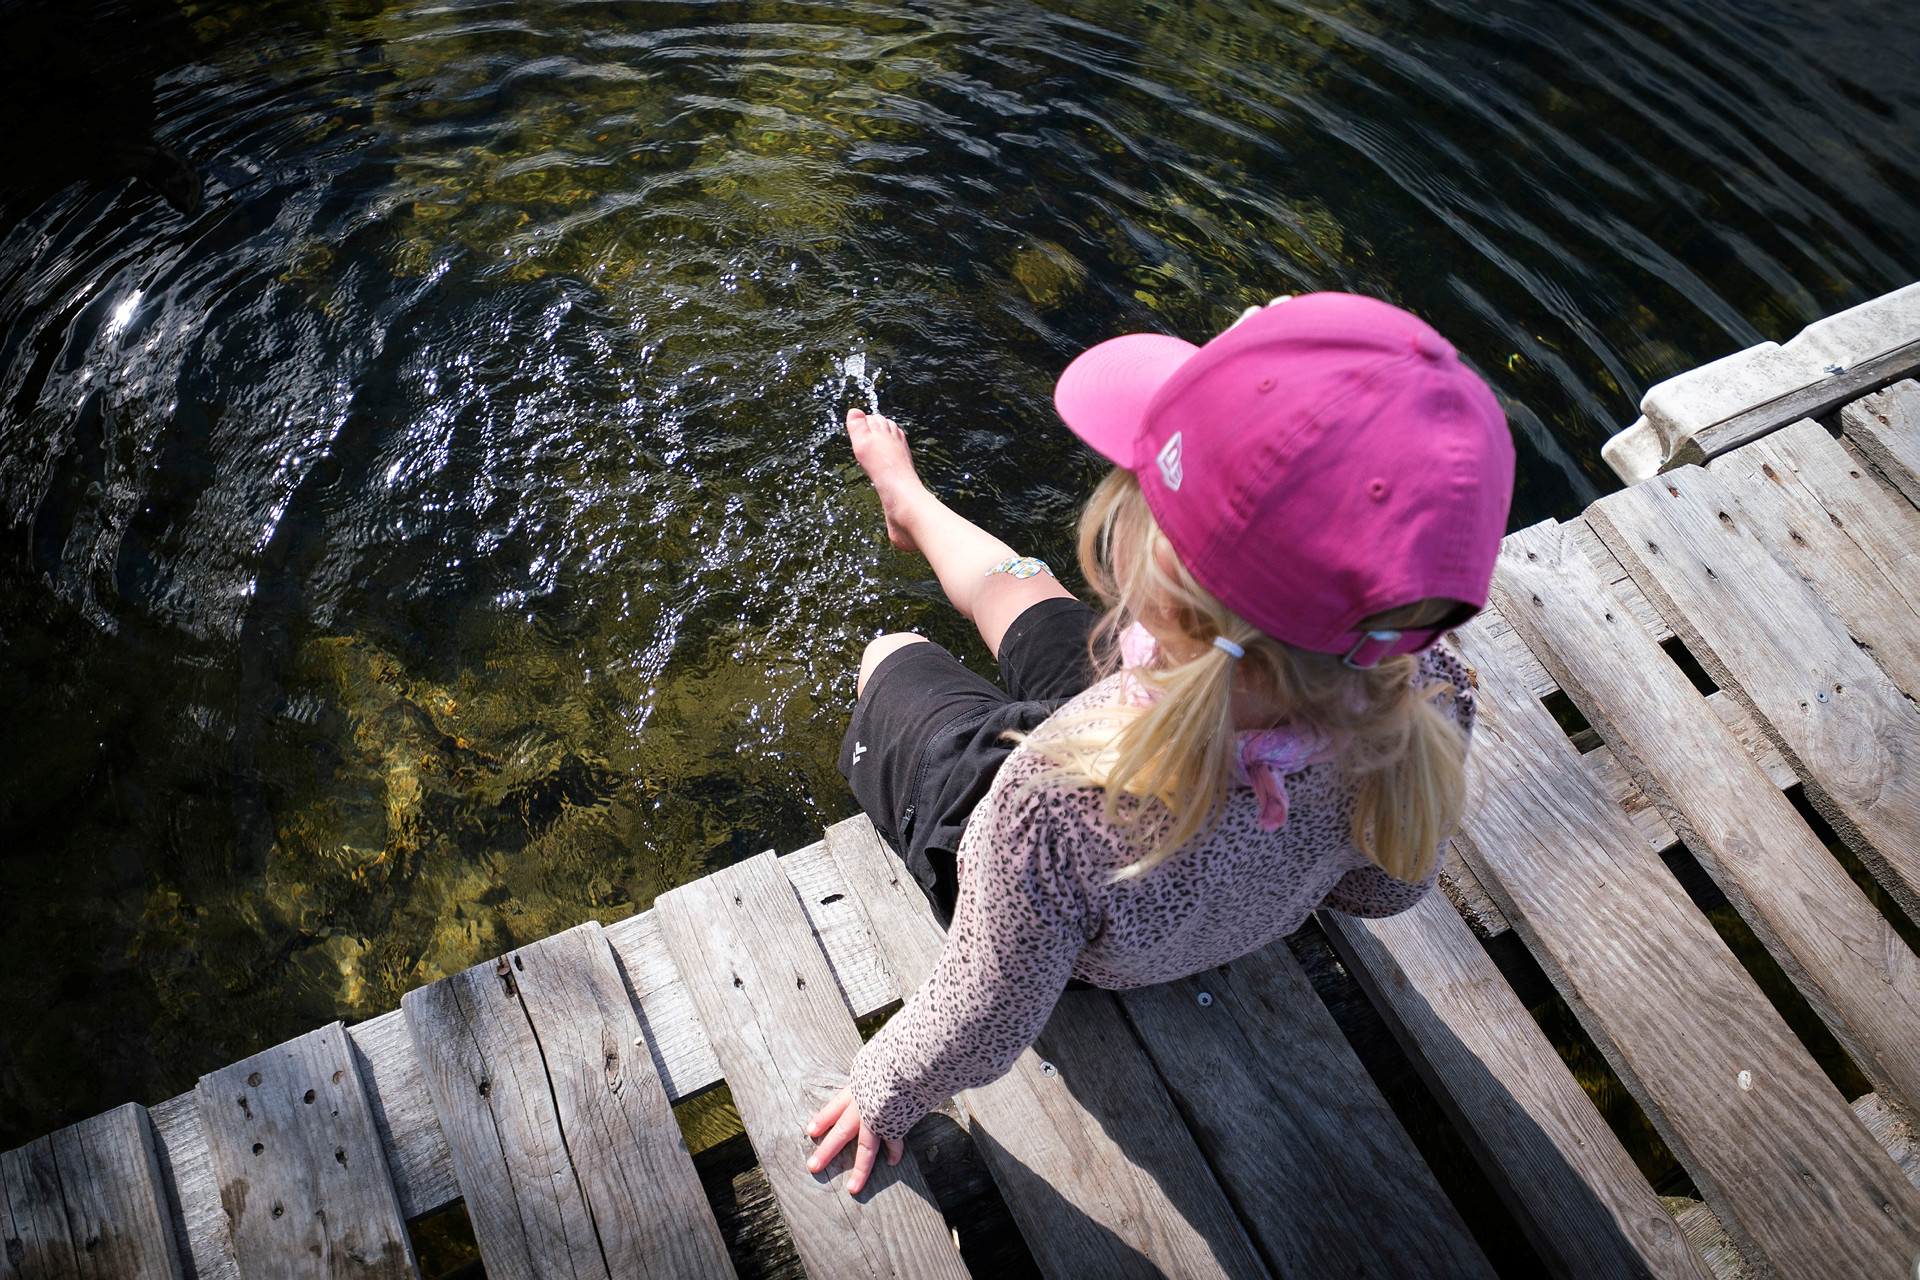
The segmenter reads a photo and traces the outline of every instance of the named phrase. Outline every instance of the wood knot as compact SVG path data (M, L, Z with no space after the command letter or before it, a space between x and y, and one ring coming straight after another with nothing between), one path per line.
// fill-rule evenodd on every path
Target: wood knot
M342 1147L335 1150L334 1157L343 1168L347 1165L347 1160L345 1151Z
M285 1211L283 1204L275 1203L271 1211L271 1217L277 1219L283 1216Z
M478 1083L477 1087L479 1096L485 1098L489 1096L491 1088L491 1080L482 1078Z

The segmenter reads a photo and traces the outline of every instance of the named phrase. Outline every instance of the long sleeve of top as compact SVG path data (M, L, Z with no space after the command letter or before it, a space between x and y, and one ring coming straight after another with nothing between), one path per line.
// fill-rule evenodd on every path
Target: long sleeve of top
M1149 873L1122 880L1113 874L1136 856L1124 836L1104 820L1101 791L1044 777L1047 761L1025 744L1010 755L966 827L960 847L960 894L944 948L926 982L856 1056L851 1087L863 1118L883 1138L899 1138L944 1097L999 1079L1039 1034L1070 977L1115 990L1168 981L1231 961L1295 930L1317 906L1370 917L1391 914L1415 905L1434 883L1433 873L1416 885L1394 880L1365 858L1348 839L1356 791L1337 763L1316 763L1285 776L1289 816L1279 829L1262 829L1260 802L1248 786L1230 789L1223 814L1209 831ZM1448 683L1461 727L1471 730L1473 710L1468 673L1442 651L1424 657L1416 681ZM1119 675L1091 688L1063 710L1110 704L1122 696Z
M921 1116L951 1094L1004 1074L1041 1030L1072 973L1088 932L1091 909L1069 862L1061 858L1051 837L1044 797L1030 795L1011 807L1003 824L1019 838L1000 846L996 856L972 859L963 866L960 893L946 943L931 974L906 1005L863 1050L856 1064L854 1090L861 1114L883 1137L901 1137Z

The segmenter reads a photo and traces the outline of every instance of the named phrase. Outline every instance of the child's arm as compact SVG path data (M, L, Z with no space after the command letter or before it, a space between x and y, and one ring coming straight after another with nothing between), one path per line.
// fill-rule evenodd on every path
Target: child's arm
M1044 1027L1087 940L1089 904L1072 866L1058 855L1045 798L1029 793L992 812L987 839L969 847L979 852L965 859L959 899L945 945L929 977L854 1060L852 1088L865 1122L882 1138L900 1137L941 1099L1002 1077Z

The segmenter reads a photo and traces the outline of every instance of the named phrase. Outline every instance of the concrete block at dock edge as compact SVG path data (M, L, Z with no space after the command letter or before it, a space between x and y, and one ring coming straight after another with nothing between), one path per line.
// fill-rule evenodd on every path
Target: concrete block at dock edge
M1659 473L1666 456L1665 447L1646 417L1642 417L1631 426L1611 437L1602 447L1602 458L1627 485L1636 484Z
M1650 388L1640 404L1644 417L1603 446L1603 457L1630 485L1671 467L1706 460L1693 440L1700 432L1763 406L1920 338L1920 282L1812 323L1786 344L1764 343L1716 360Z

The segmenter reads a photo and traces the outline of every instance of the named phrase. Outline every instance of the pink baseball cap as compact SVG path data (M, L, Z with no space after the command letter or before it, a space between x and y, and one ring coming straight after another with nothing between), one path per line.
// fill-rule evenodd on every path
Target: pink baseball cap
M1146 501L1182 561L1197 580L1253 626L1301 649L1343 655L1351 666L1369 667L1385 656L1425 649L1444 629L1366 633L1357 628L1367 616L1437 596L1484 608L1509 509L1516 457L1504 415L1487 385L1461 363L1454 348L1422 320L1386 303L1350 294L1320 292L1266 307L1201 347L1167 335L1132 333L1082 352L1059 378L1054 398L1062 418L1088 446L1138 475Z

